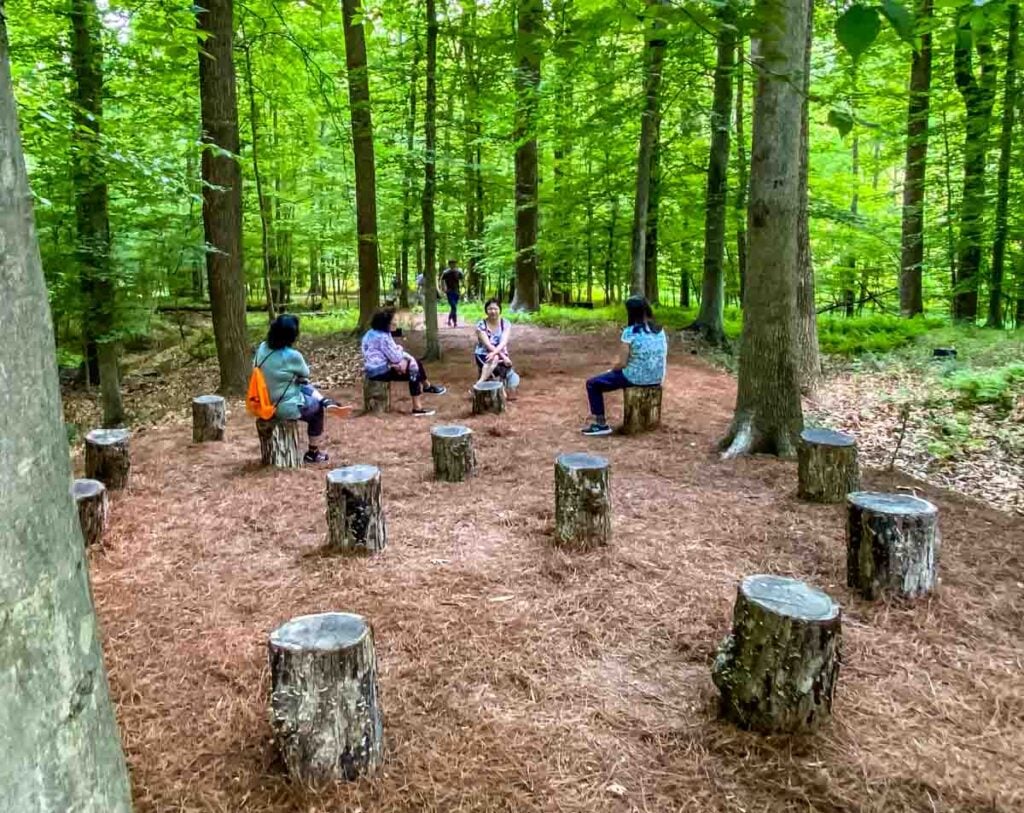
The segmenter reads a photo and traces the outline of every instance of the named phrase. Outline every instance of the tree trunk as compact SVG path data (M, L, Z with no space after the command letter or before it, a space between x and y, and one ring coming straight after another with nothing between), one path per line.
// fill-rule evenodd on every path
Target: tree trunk
M582 550L609 544L611 540L610 465L605 458L582 453L559 454L555 464L555 540L559 545Z
M658 275L658 224L661 190L661 160L660 125L655 135L655 145L653 153L646 227L645 250L645 287L647 298L652 305L660 304L660 293Z
M331 548L352 553L378 553L386 547L387 537L386 525L382 502L381 478L379 468L369 465L356 465L332 470L326 476L327 521L329 536L328 543Z
M736 218L737 265L739 280L739 296L741 308L743 306L747 269L747 238L746 234L748 179L747 180L748 167L744 131L745 112L744 108L745 68L744 42L742 36L737 41L736 96L736 106L735 123L737 158L737 191L734 203Z
M964 170L963 191L960 210L960 229L957 269L953 299L953 319L973 322L977 319L979 277L984 237L985 177L990 120L995 98L996 74L995 53L984 32L973 32L968 18L961 16L955 38L954 55L954 73L957 86L963 98L966 112L966 127L963 164ZM981 64L980 77L976 76L973 66L972 43Z
M922 277L924 253L924 214L931 76L931 24L933 17L933 0L920 0L917 16L917 25L920 37L920 47L912 55L907 122L907 134L903 204L900 289L900 307L902 315L910 317L923 313Z
M853 437L845 433L822 429L806 429L801 433L798 449L798 495L801 499L821 503L841 503L848 494L859 489L860 478L857 448Z
M808 0L807 11L807 32L805 42L803 85L801 112L798 215L797 230L797 345L800 388L803 393L812 393L818 382L821 372L817 326L817 316L813 259L810 246L808 200L809 176L809 110L810 88L810 59L813 35L814 0Z
M103 57L100 33L101 27L95 0L71 0L72 39L71 61L75 80L75 104L73 108L72 151L72 175L75 203L77 240L76 253L85 307L83 331L86 344L96 348L97 370L100 384L104 427L122 424L125 417L120 388L119 351L116 336L116 286L111 266L108 196L101 146L103 79Z
M436 360L442 356L438 333L437 300L437 270L435 216L436 170L436 57L438 29L435 0L426 0L426 26L427 30L426 51L426 93L424 115L425 137L425 171L422 204L422 217L424 240L424 311L426 340L425 361Z
M724 314L725 280L723 265L725 235L732 100L732 78L734 69L735 29L730 14L724 12L721 16L723 24L718 34L717 55L711 116L711 131L706 188L702 293L700 307L696 320L688 328L699 332L712 345L725 345Z
M0 482L4 483L4 512L8 520L0 524L0 604L3 608L3 655L5 684L12 692L0 706L0 778L5 808L14 811L59 810L80 813L130 813L130 787L102 657L79 521L69 486L72 476L69 451L62 419L50 308L40 259L11 78L4 3L0 0L0 241L0 320L6 337L0 348ZM22 420L26 403L32 405L32 419Z
M1009 28L1006 56L1006 71L1004 83L1004 97L998 173L995 224L992 252L990 297L987 323L989 327L1003 328L1003 304L1004 270L1008 224L1009 181L1011 165L1014 118L1017 101L1016 85L1019 37L1019 4L1011 3L1008 8Z
M208 285L220 373L220 391L225 394L242 394L246 391L250 371L249 344L245 321L246 291L242 260L242 205L241 172L237 157L240 149L237 119L236 87L232 48L233 34L233 0L208 0L195 8L199 39L199 67L202 134L203 221L206 243L211 247L206 254Z
M725 458L749 452L765 452L791 457L802 424L796 296L799 256L797 235L800 203L799 174L791 170L799 166L801 147L801 105L808 6L806 0L758 0L756 19L761 20L758 89L755 97L748 232L750 268L748 274L735 416L723 444Z
M354 24L355 16L362 11L357 0L342 0L342 8L351 121L352 127L357 219L359 281L359 330L367 329L373 314L379 306L380 294L377 225L375 159L366 48L362 22Z
M517 0L518 20L516 43L518 62L516 76L515 159L516 247L516 287L511 309L515 311L537 311L540 305L539 277L537 253L538 197L538 165L537 124L542 48L541 35L543 26L544 8L542 0Z
M417 163L413 155L417 100L418 70L420 55L420 43L417 30L413 31L413 57L409 77L409 96L406 121L406 146L405 167L403 179L403 198L400 261L400 279L402 284L400 307L409 308L408 294L409 282L409 255L412 238L411 229L411 217L414 180Z
M463 426L436 426L431 429L431 444L435 478L440 481L461 482L475 470L476 460L473 445L473 431Z
M645 260L648 208L649 204L652 166L660 118L659 94L662 77L662 70L666 41L659 35L665 24L660 17L655 16L643 22L647 39L645 54L645 104L641 120L641 130L637 161L636 188L631 252L632 266L630 290L631 295L646 296L646 265ZM665 0L646 0L646 6L648 10L665 4Z

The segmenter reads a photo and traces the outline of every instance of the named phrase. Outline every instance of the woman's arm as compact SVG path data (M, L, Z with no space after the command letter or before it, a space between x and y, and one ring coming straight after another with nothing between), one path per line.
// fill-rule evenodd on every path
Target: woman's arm
M622 371L628 364L629 358L631 351L631 344L624 342L622 344L617 362L613 365L612 370Z
M479 341L487 350L489 354L495 352L496 348L492 344L488 335L485 330L477 327L476 333Z
M503 323L502 337L499 343L494 349L495 352L500 353L505 351L509 343L511 332L511 324L503 319L504 325Z
M393 365L397 365L401 364L404 358L405 354L402 348L397 344L392 336L388 335L381 346L384 354L388 362Z
M285 370L297 378L302 379L308 379L310 375L310 371L308 365L300 352L293 349L287 354Z

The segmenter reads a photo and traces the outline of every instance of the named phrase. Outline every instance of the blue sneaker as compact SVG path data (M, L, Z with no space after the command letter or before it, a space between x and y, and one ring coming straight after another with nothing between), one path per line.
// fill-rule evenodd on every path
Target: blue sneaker
M592 423L590 426L581 430L582 434L588 436L599 436L610 435L613 431L611 427L606 424Z

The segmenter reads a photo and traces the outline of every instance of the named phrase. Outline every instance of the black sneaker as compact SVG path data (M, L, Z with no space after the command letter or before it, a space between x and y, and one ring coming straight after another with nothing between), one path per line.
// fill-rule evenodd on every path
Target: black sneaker
M412 415L417 416L425 417L426 416L431 416L435 414L437 410L429 409L412 409Z
M447 392L447 388L443 386L432 385L427 387L423 389L424 394L425 393L437 395L442 395Z
M313 464L327 462L329 459L329 454L319 451L308 450L303 457L303 462L309 464Z
M581 434L588 436L599 436L610 435L613 431L611 427L606 424L592 423L590 426L581 430Z

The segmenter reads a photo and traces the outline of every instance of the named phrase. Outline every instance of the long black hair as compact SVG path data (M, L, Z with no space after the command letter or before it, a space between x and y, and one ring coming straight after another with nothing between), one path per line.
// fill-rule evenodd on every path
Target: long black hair
M291 314L281 314L270 325L266 339L266 343L271 350L278 350L292 346L299 336L299 318Z
M652 308L646 298L641 296L631 296L625 303L627 313L628 327L632 327L634 333L645 332L659 334L663 329L654 319Z
M370 324L371 329L385 333L389 332L391 322L394 317L395 311L391 309L382 309L374 313L371 319Z

